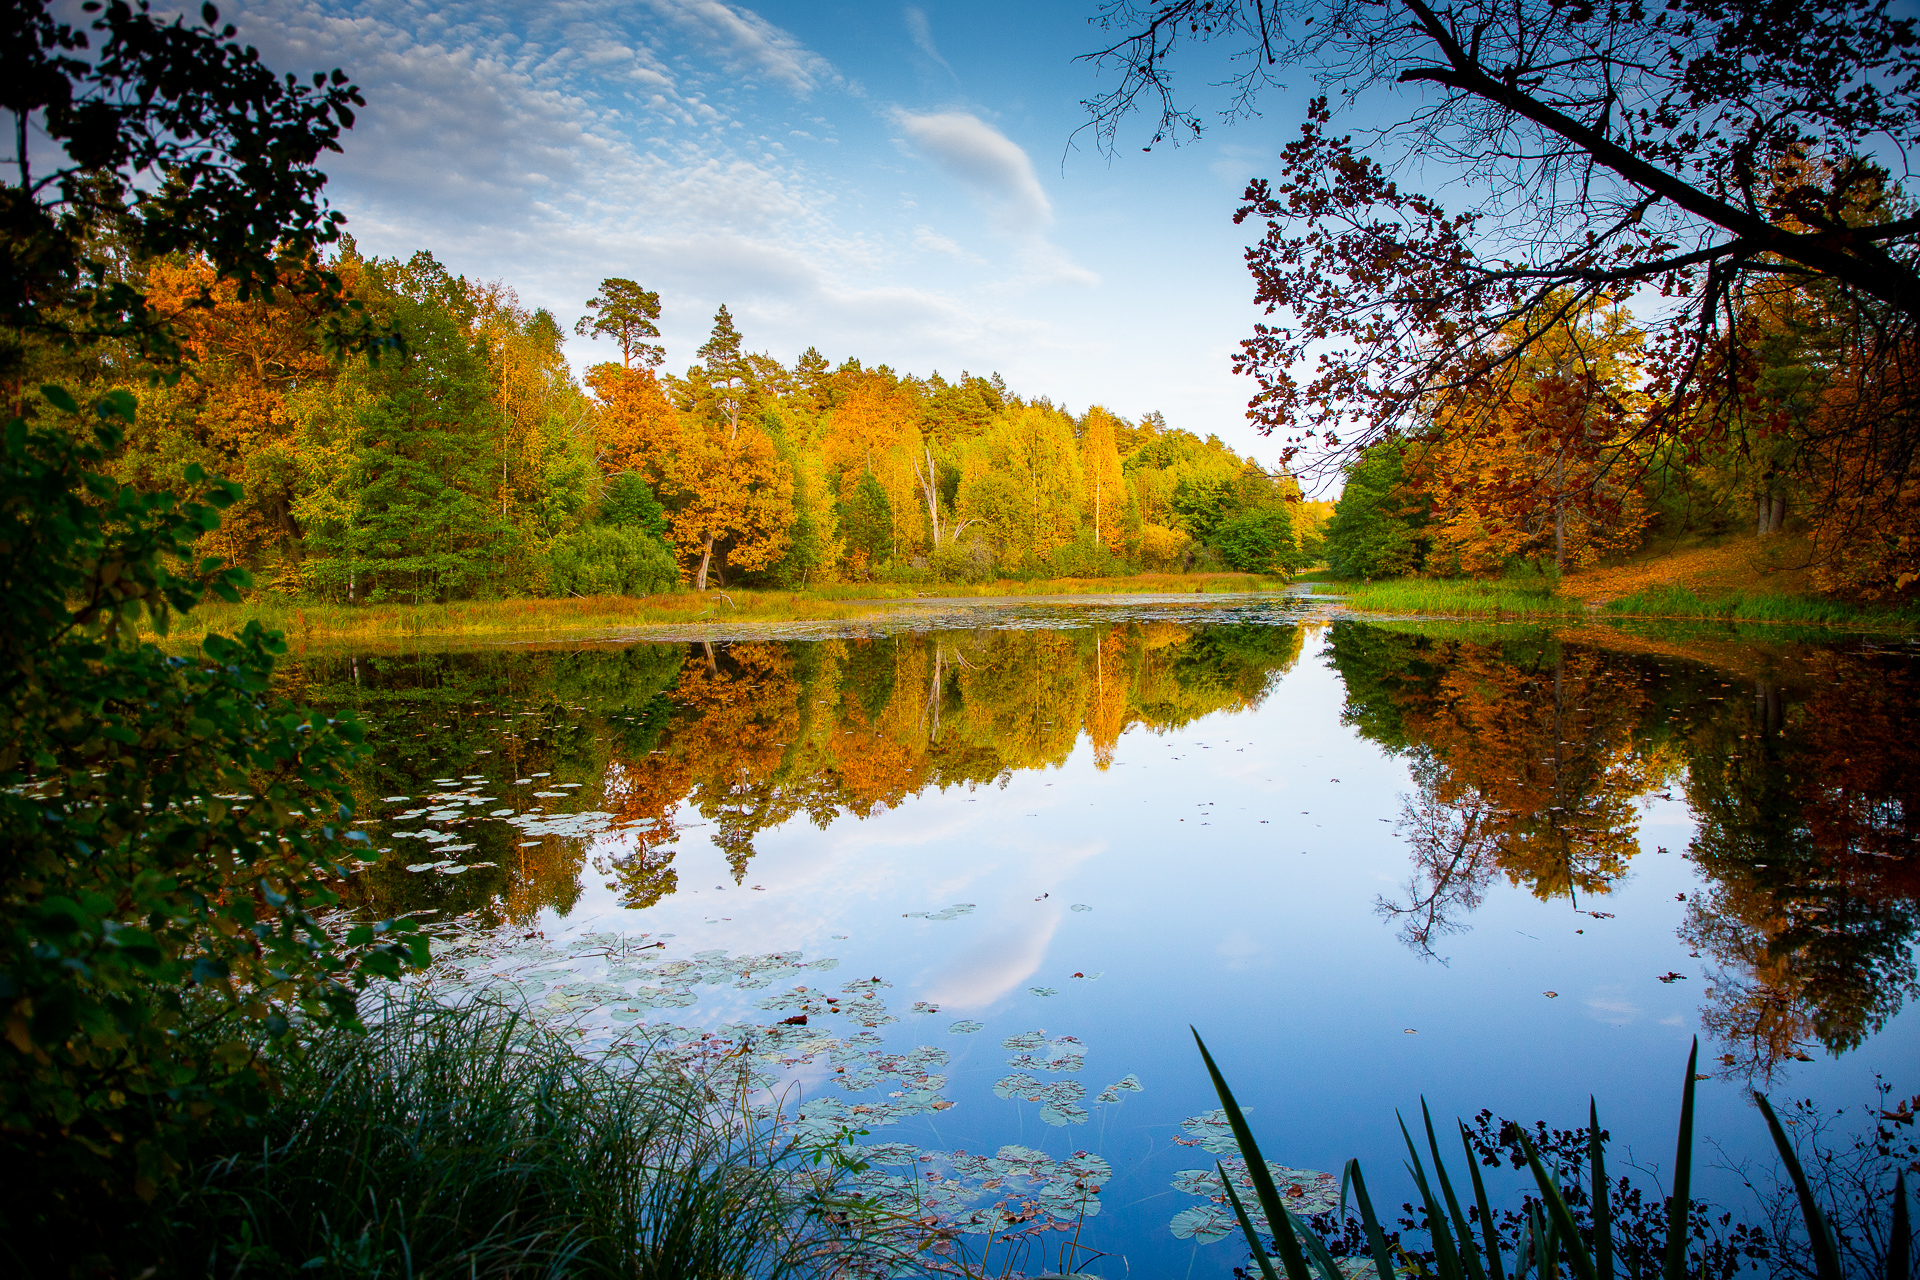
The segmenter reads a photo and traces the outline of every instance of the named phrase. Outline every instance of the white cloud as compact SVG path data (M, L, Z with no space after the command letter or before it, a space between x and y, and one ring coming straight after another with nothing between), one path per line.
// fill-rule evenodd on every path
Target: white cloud
M895 122L932 163L981 198L1012 231L1035 234L1052 222L1052 207L1024 150L995 128L968 112L917 114L901 111L895 113Z
M846 83L827 60L808 49L791 34L760 17L757 13L715 0L649 0L654 10L703 41L709 51L727 58L734 69L756 68L803 97L823 85L842 86Z

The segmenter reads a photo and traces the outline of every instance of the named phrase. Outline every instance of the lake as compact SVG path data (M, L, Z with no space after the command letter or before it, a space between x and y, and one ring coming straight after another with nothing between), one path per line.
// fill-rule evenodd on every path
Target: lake
M356 782L361 826L384 853L353 891L380 912L426 912L465 939L445 950L450 982L507 985L594 1044L637 1033L711 1060L743 1046L793 1122L820 1141L852 1135L869 1153L875 1193L967 1223L1010 1194L1061 1218L1097 1203L1079 1237L1088 1274L1226 1276L1247 1258L1209 1181L1223 1136L1189 1026L1206 1036L1272 1160L1293 1170L1304 1209L1326 1207L1345 1158L1359 1155L1380 1202L1410 1199L1395 1115L1496 1116L1574 1128L1596 1097L1614 1162L1667 1169L1689 1041L1700 1037L1700 1194L1749 1209L1735 1164L1771 1158L1749 1087L1846 1108L1873 1101L1876 1074L1914 1093L1920 1026L1911 1010L1920 854L1920 669L1903 638L1363 620L1302 594L937 606L881 623L795 625L773 640L701 631L662 642L518 646L381 656L301 656L284 674L295 697L362 716L371 748Z

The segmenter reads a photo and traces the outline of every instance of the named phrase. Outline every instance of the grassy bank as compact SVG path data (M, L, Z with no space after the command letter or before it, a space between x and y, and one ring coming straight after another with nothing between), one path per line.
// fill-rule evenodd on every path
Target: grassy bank
M1587 618L1707 621L1905 631L1920 625L1920 606L1843 602L1814 594L1804 569L1795 567L1804 549L1788 539L1742 538L1715 545L1645 553L1621 563L1567 575L1559 580L1533 575L1495 579L1411 578L1359 583L1319 580L1319 593L1340 596L1348 608L1361 612L1505 620Z
M450 604L401 604L345 605L264 598L235 605L208 601L174 622L167 641L174 646L194 645L209 633L231 633L253 620L283 633L294 644L338 642L394 643L430 638L459 640L560 639L685 626L710 621L761 623L839 620L866 617L934 600L1171 593L1213 593L1276 589L1286 584L1280 579L1237 573L1145 574L1117 578L1004 580L975 584L836 584L797 591L757 590L714 590L641 597L612 596L455 602Z

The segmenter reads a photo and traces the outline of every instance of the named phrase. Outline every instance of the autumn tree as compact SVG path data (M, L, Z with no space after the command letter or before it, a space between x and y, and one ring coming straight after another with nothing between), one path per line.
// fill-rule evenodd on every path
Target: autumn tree
M610 477L630 473L641 476L655 491L663 490L680 443L681 423L657 377L649 370L625 368L608 363L594 366L585 378L597 401L592 429L595 458L602 472Z
M1649 514L1632 481L1634 468L1622 457L1622 445L1636 430L1635 357L1641 337L1617 306L1564 311L1516 362L1516 377L1493 384L1474 383L1435 401L1430 430L1413 446L1410 482L1432 501L1429 529L1437 554L1470 573L1496 572L1511 560L1549 558L1555 570L1583 567L1604 551L1632 549ZM1507 339L1518 344L1523 336L1516 329Z
M1117 0L1100 11L1111 40L1089 57L1120 72L1116 87L1089 102L1095 130L1111 146L1124 117L1143 104L1159 118L1154 139L1197 135L1203 121L1174 88L1172 67L1191 64L1185 46L1211 44L1232 59L1225 116L1251 114L1264 89L1293 72L1326 87L1282 155L1280 179L1251 183L1237 217L1259 229L1248 259L1266 319L1245 343L1236 367L1258 385L1249 408L1260 427L1339 449L1416 425L1432 400L1475 386L1500 399L1528 351L1552 336L1550 301L1630 296L1651 339L1645 415L1621 445L1621 465L1724 438L1744 397L1716 395L1747 360L1743 321L1757 297L1784 286L1825 290L1854 341L1848 431L1876 441L1835 476L1874 523L1903 524L1920 452L1920 392L1914 348L1920 316L1919 230L1883 158L1904 155L1920 120L1920 45L1913 21L1882 0L1682 0L1655 8L1480 0L1440 5L1414 0L1362 5L1305 0ZM1458 214L1393 175L1414 161L1456 173L1471 190L1472 213ZM1332 103L1369 103L1390 84L1408 96L1367 119L1372 157L1334 129Z
M621 350L623 369L631 370L636 362L646 371L656 367L664 360L664 348L646 340L660 337L656 322L660 316L661 304L657 292L646 290L632 280L621 278L602 279L599 294L585 304L589 314L576 321L575 333L591 338L606 336L617 342Z
M961 516L979 520L1013 563L1032 563L1073 538L1078 529L1085 490L1084 473L1069 421L1059 412L1031 404L1008 411L985 435L972 441L962 455L958 506Z
M1082 462L1089 502L1088 519L1094 541L1115 550L1122 546L1122 525L1126 512L1126 489L1115 433L1117 422L1113 415L1100 406L1092 406L1086 413L1081 444Z
M745 417L752 388L741 338L724 306L717 311L709 341L699 349L705 364L690 371L682 383L687 400L671 481L677 497L670 523L683 560L698 561L693 575L696 589L705 591L718 546L732 567L747 571L772 565L785 550L793 513L793 476L765 431Z

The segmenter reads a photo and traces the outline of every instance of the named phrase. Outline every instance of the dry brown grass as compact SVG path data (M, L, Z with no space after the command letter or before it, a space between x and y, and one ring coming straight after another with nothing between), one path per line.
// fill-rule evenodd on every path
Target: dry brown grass
M1777 535L1764 541L1756 536L1739 537L1717 545L1668 551L1646 551L1619 565L1593 568L1563 576L1558 594L1596 605L1661 588L1687 589L1703 599L1768 596L1813 596L1809 570L1801 566L1808 557L1805 540L1791 535Z

